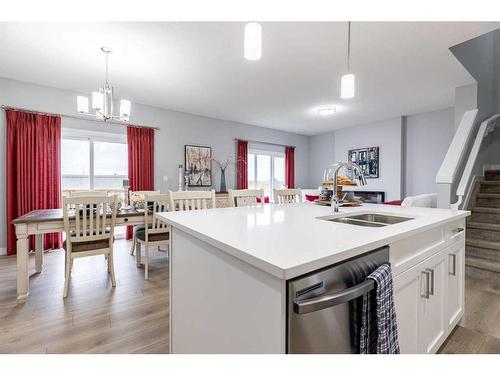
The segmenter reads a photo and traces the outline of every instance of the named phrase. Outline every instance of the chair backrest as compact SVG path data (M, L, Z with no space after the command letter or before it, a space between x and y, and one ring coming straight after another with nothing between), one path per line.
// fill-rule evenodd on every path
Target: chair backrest
M273 191L274 203L284 204L302 202L302 193L301 189L274 189Z
M401 204L402 207L406 206L407 207L423 207L436 208L437 206L437 194L433 193L434 194L425 194L414 196L406 197Z
M63 198L63 218L66 235L66 240L68 244L67 248L71 252L71 243L104 240L108 239L111 247L113 238L117 212L117 195L102 197L77 197ZM69 210L74 210L74 215L70 215ZM108 215L111 215L108 221ZM74 226L71 225L74 221Z
M236 190L228 189L229 199L229 207L237 207L248 206L258 204L264 204L264 189L248 189ZM257 202L257 198L260 198L260 202L261 203Z
M170 198L170 194L160 194L155 192L152 194L146 194L145 199L148 203L148 209L145 209L145 223L148 223L148 215L152 215L151 221L151 225L146 225L145 235L148 240L150 234L165 233L169 232L170 226L164 222L155 217L155 213L162 212L167 212L169 207Z
M107 197L108 195L107 191L100 191L90 190L86 190L84 191L71 191L70 193L70 197Z
M169 207L170 211L177 211L198 210L216 207L215 190L209 191L174 191L176 192L169 191Z

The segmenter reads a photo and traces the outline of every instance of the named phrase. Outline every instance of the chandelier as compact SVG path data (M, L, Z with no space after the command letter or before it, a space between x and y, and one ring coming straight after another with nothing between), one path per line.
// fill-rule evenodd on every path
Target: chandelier
M120 108L119 115L113 115L114 110L113 87L110 85L108 77L108 56L112 53L112 49L108 47L102 47L101 50L105 55L106 66L105 73L105 80L104 84L100 85L98 92L92 92L92 108L96 113L89 113L89 101L87 96L77 96L77 109L78 113L94 117L99 120L104 121L111 121L115 120L124 121L129 121L131 102L128 100L120 99Z

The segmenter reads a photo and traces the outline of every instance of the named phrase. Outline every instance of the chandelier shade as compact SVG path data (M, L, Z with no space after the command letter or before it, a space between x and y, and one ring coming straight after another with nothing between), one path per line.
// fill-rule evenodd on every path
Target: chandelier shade
M113 114L114 101L113 94L113 87L110 85L108 75L108 56L112 53L112 49L108 47L102 47L101 50L105 55L106 60L105 73L105 80L104 84L100 85L98 91L92 92L91 99L91 105L95 113L89 113L89 99L84 96L77 96L77 109L78 113L87 115L103 121L129 121L131 112L131 102L124 99L120 100L120 111L118 115Z

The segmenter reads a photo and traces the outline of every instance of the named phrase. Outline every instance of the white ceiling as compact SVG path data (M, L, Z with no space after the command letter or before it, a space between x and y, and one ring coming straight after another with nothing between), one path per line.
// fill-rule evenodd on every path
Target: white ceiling
M102 45L114 48L110 63L110 79L115 88L117 97L130 99L134 102L217 118L305 134L318 134L337 128L368 123L393 117L438 109L453 105L455 87L472 82L471 77L449 51L449 47L500 27L500 23L465 22L461 23L439 22L353 22L351 70L356 74L356 98L341 101L339 82L346 69L346 39L347 23L331 22L263 22L263 58L259 61L246 61L243 57L243 23L233 22L151 23L0 23L0 76L81 92L92 92L103 79L104 59L99 50ZM337 114L326 117L319 117L315 111L318 105L333 104L337 106Z

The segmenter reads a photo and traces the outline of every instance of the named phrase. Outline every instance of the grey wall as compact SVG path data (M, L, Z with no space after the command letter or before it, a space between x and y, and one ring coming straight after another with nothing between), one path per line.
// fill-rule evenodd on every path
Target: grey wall
M476 109L478 108L477 98L478 92L478 86L476 82L471 84L465 85L455 88L455 113L454 115L455 131L459 126L464 113L469 110Z
M494 81L493 77L495 61L494 60L495 55L494 51L495 47L496 30L450 48L450 50L470 74L476 79L478 87L477 102L479 111L478 118L481 121L489 117L494 109Z
M307 187L309 179L308 173L309 163L309 137L301 135L216 119L187 114L133 103L131 119L131 123L160 127L155 136L155 185L158 190L177 189L177 166L184 163L184 144L196 144L212 146L213 158L224 158L235 155L236 146L233 138L250 139L296 146L295 155L296 187ZM77 93L0 78L0 103L34 110L68 114L74 114L76 109L76 97ZM125 132L124 127L88 121L62 118L62 126L114 132ZM3 164L0 174L0 195L1 199L0 218L0 248L5 248L5 235L6 220L5 205L5 169ZM5 156L5 114L0 112L0 152ZM228 188L234 186L235 176L233 168L226 176ZM213 179L216 190L219 186L219 176L214 169ZM162 175L168 175L169 179L168 184L162 181Z
M347 160L347 153L349 149L361 147L374 146L380 146L380 179L367 179L368 185L355 190L378 190L385 191L387 200L399 199L408 196L436 192L435 178L438 170L455 132L454 123L455 114L453 107L437 111L392 119L387 121L350 128L338 129L333 132L311 137L310 142L310 160L309 187L313 188L317 187L322 179L324 169L327 165L340 160Z
M401 188L402 178L402 119L399 117L394 119L361 126L339 129L335 131L334 148L335 160L347 160L348 151L351 149L373 146L379 146L379 154L380 168L379 173L380 177L376 179L368 179L366 186L353 189L354 190L380 190L386 192L386 200L390 200L399 199L402 194Z
M406 117L405 128L406 126L406 133L405 180L404 184L406 188L405 195L410 196L427 193L436 193L436 187L435 179L439 168L449 147L455 132L454 121L455 115L453 107L452 108L421 114Z
M334 153L334 141L335 133L331 132L325 134L310 136L309 157L309 188L316 188L321 185L323 178L325 168L336 161Z

